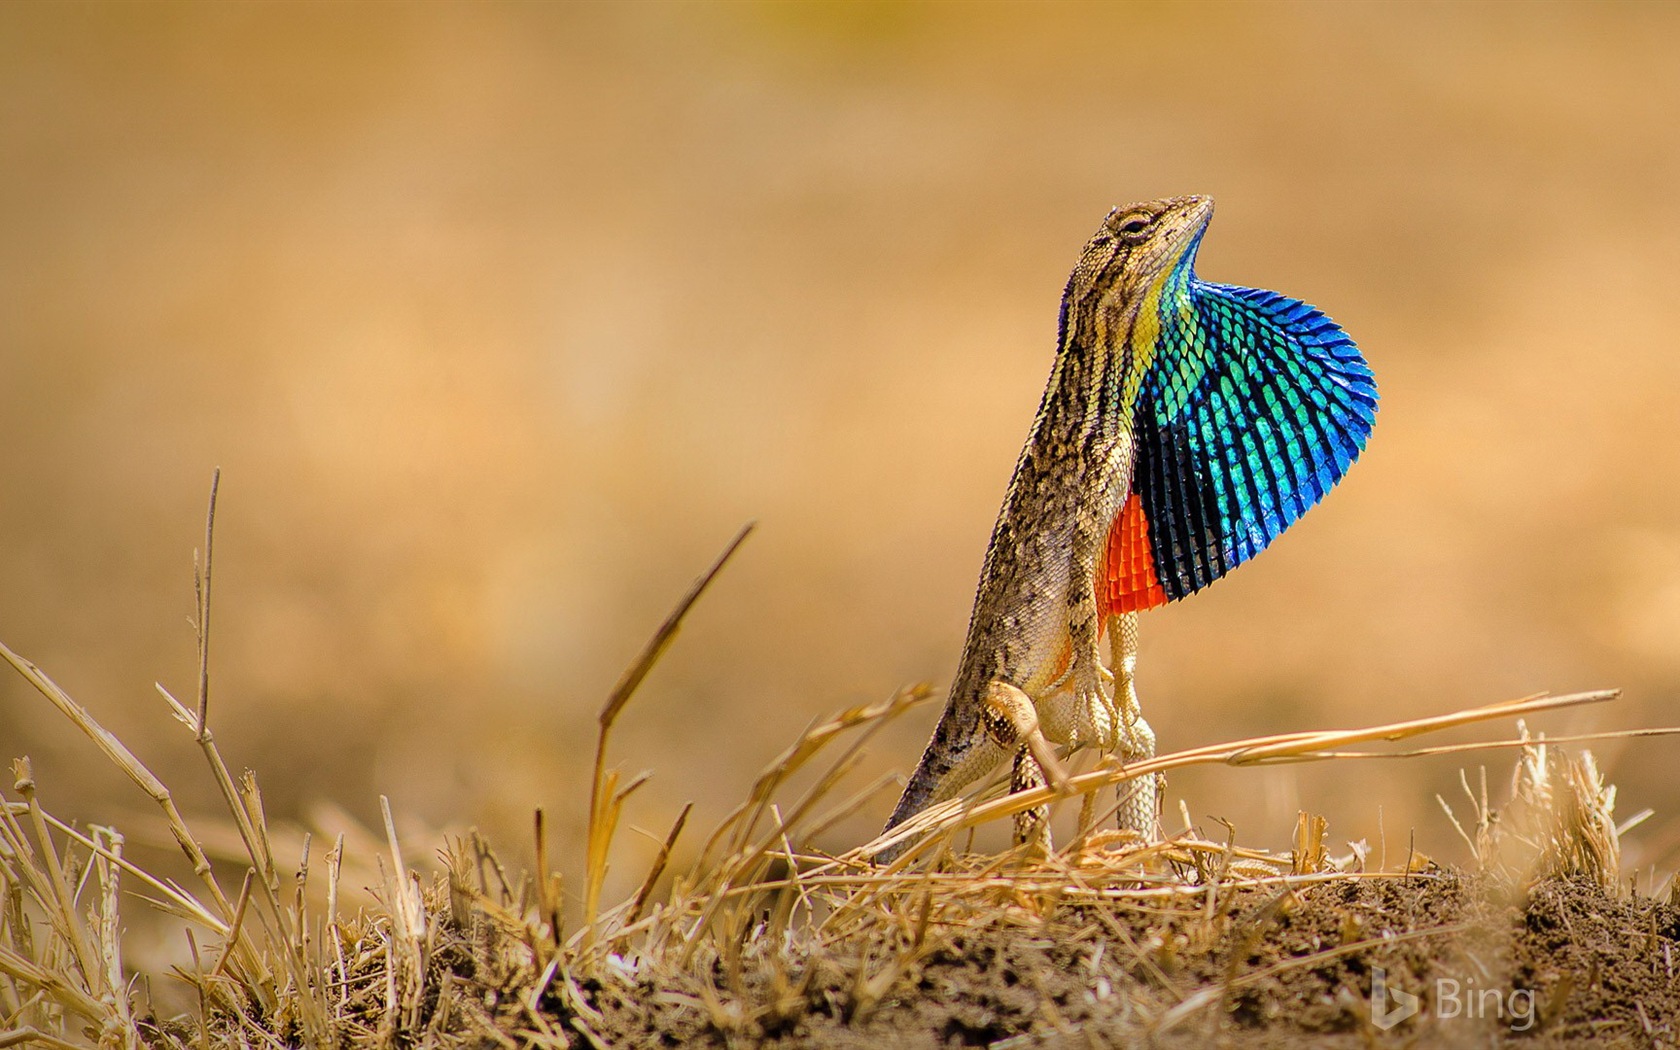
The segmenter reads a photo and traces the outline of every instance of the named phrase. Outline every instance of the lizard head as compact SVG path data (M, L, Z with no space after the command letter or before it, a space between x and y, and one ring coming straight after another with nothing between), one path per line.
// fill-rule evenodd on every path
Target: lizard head
M1125 304L1138 301L1183 262L1192 261L1196 247L1214 211L1212 199L1205 196L1183 196L1139 203L1112 209L1085 247L1070 278L1064 302L1075 309L1099 314L1124 309Z

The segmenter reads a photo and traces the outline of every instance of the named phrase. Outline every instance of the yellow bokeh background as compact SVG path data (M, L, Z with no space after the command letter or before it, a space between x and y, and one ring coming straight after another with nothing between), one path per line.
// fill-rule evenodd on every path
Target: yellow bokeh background
M1650 5L742 5L6 5L0 26L0 639L41 664L203 812L217 807L195 751L151 687L195 688L191 567L212 468L224 469L216 553L213 724L231 759L259 770L271 819L301 820L326 799L371 822L381 792L409 819L524 842L532 808L550 813L559 867L575 874L596 711L621 670L688 583L745 520L760 526L626 712L614 760L655 771L628 818L659 832L689 797L707 826L811 718L953 673L987 533L1050 365L1059 292L1081 244L1112 204L1195 191L1219 202L1199 271L1314 301L1357 338L1384 397L1370 449L1339 490L1257 561L1198 597L1144 617L1140 687L1163 748L1432 713L1536 692L1622 686L1624 701L1534 725L1551 733L1672 722L1680 665L1680 9ZM1462 859L1434 794L1458 796L1459 759L1188 773L1169 784L1169 812L1230 819L1254 845L1285 846L1298 807L1327 814L1333 839L1370 837ZM32 754L47 799L97 821L143 810L141 799L19 679L0 680L3 755ZM1654 807L1627 859L1660 866L1680 842L1671 776L1680 743L1600 747L1626 814ZM929 706L872 744L864 775L913 766L937 711ZM886 816L886 795L829 842L849 846Z

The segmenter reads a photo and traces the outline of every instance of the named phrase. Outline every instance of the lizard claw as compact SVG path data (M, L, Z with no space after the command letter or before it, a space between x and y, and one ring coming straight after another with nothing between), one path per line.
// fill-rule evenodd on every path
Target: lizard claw
M1108 751L1114 750L1119 743L1123 723L1114 700L1101 687L1100 682L1092 682L1089 687L1079 689L1076 694L1074 709L1075 724L1073 734L1076 743Z

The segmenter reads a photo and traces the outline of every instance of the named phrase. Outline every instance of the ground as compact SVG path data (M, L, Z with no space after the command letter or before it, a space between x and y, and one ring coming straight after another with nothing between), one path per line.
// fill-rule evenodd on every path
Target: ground
M1041 916L999 914L989 925L929 931L914 959L871 1005L857 975L884 972L890 960L859 958L851 943L797 953L786 973L753 963L750 949L732 978L721 959L708 979L608 981L586 986L604 1024L596 1033L612 1046L640 1047L765 1045L779 1047L1118 1046L1483 1046L1518 1040L1522 1046L1675 1046L1680 999L1672 968L1680 911L1665 901L1614 896L1587 879L1544 881L1517 897L1490 881L1435 868L1411 877L1343 878L1287 889L1238 888L1220 897L1216 909L1075 904ZM1385 1032L1373 1025L1372 974L1381 967L1389 989L1417 994L1419 1010ZM1402 999L1391 995L1387 1014L1402 1013Z
M445 870L429 882L409 866L388 811L384 847L343 840L286 878L251 775L226 788L249 864L217 873L206 859L194 885L149 873L127 857L117 831L55 820L42 807L30 761L19 759L0 822L0 1046L326 1047L739 1048L1222 1046L1679 1046L1680 989L1673 977L1680 908L1667 888L1655 896L1621 874L1621 834L1642 817L1620 821L1592 754L1528 735L1464 747L1516 749L1508 798L1495 806L1484 786L1453 821L1474 855L1466 869L1443 868L1409 847L1402 858L1352 842L1346 857L1329 854L1324 818L1301 812L1289 852L1242 847L1231 824L1222 842L1193 826L1155 840L1101 826L1090 803L1150 768L1211 761L1344 760L1358 741L1401 742L1443 726L1502 720L1598 700L1597 694L1534 698L1391 725L1254 739L1123 766L1101 762L1055 786L1010 794L1002 783L930 809L881 838L834 856L807 842L872 796L841 786L869 732L927 695L914 689L819 722L776 758L681 870L667 864L690 811L682 809L635 893L614 903L601 895L629 782L603 760L616 699L604 709L582 887L548 865L543 820L534 822L536 871L519 875L474 831L441 849ZM190 960L146 973L125 966L122 906L136 891L195 928ZM996 853L973 849L968 831L1056 797L1081 800L1077 833L1052 851L1033 841ZM0 652L138 782L156 779L33 664ZM171 832L191 857L199 839L158 786ZM874 860L893 835L908 835L908 849L888 866ZM190 999L172 1007L152 992L180 986ZM226 768L208 735L203 745L215 768ZM341 892L359 885L371 892L355 904Z

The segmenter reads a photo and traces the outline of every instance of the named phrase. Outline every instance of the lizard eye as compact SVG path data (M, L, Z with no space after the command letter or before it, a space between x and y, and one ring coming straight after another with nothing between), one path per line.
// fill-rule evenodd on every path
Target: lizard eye
M1119 232L1124 235L1130 235L1134 236L1144 233L1148 227L1148 220L1143 218L1133 218L1122 224L1119 228Z

